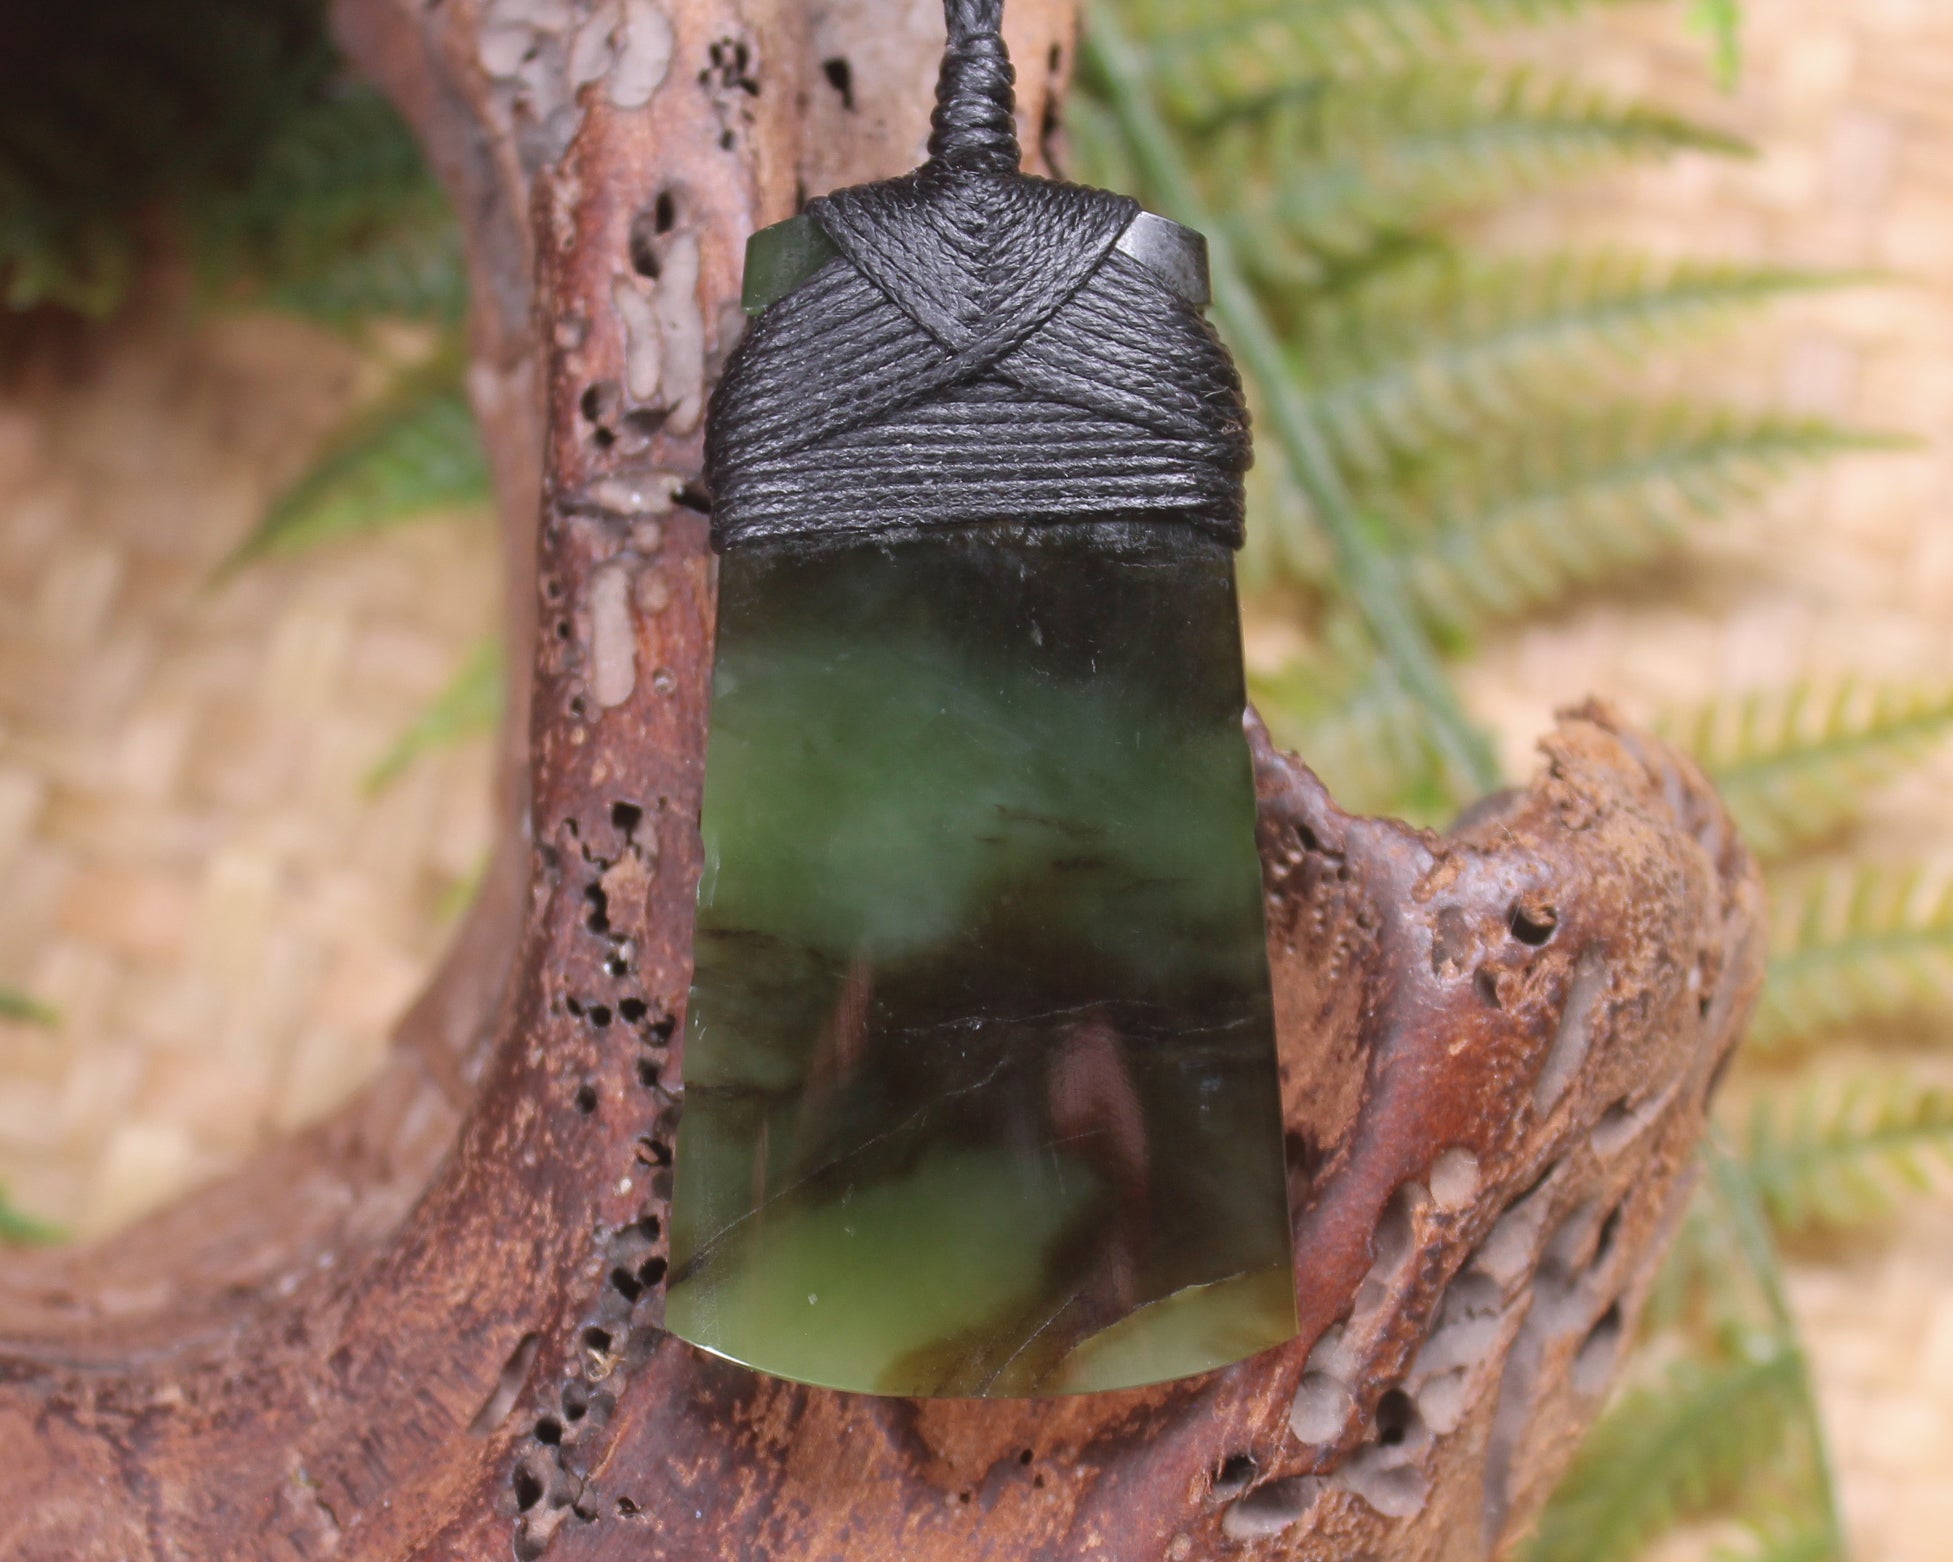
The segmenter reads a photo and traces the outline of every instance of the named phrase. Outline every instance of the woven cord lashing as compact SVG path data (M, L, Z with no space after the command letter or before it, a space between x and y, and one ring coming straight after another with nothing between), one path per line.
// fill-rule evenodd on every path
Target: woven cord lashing
M1029 177L1019 172L1011 68L999 34L1001 0L946 0L948 35L928 164L906 177L834 192L807 207L840 254L758 317L713 397L706 450L716 546L765 537L874 532L997 522L1043 524L1142 519L1183 522L1239 545L1249 448L1245 407L1234 366L1199 310L1164 280L1113 248L1140 209L1127 196Z

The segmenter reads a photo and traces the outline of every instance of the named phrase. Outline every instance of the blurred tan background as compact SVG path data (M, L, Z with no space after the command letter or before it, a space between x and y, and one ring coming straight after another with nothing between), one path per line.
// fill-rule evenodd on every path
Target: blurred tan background
M0 1179L22 1208L87 1236L109 1231L344 1097L373 1066L389 1024L441 949L453 903L487 842L485 744L439 754L371 797L361 779L493 626L494 560L486 526L460 517L250 571L208 590L209 575L372 370L343 342L280 320L190 320L165 285L128 326L71 339L7 367L0 432L0 984L27 987L62 1011L53 1031L0 1023ZM1724 97L1670 9L1621 14L1556 40L1592 78L1685 108L1754 140L1762 156L1746 166L1696 160L1535 206L1503 224L1517 242L1578 232L1667 252L1892 272L1900 280L1786 308L1712 371L1744 396L1926 437L1921 454L1851 460L1701 540L1685 571L1496 638L1464 673L1472 705L1495 724L1514 771L1554 707L1598 689L1642 713L1721 687L1779 686L1802 668L1953 679L1953 0L1751 0L1740 88ZM1793 1297L1811 1332L1858 1556L1868 1562L1953 1560L1953 1210L1910 1212L1889 1235L1798 1257ZM1875 815L1871 856L1953 862L1953 760L1944 759Z
M53 1030L0 1022L0 1182L22 1210L88 1237L107 1231L237 1160L268 1134L326 1111L365 1077L443 942L453 893L473 872L487 841L486 744L437 755L373 795L363 779L495 624L496 560L484 520L441 520L212 580L213 573L375 370L334 337L278 318L195 321L167 282L112 330L35 340L9 364L0 427L0 984L23 988L60 1011Z

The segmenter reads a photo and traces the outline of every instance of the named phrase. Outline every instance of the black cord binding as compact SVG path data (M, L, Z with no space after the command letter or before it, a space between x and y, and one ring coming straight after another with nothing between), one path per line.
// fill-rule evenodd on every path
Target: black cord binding
M1114 248L1140 210L1128 197L1022 175L1014 115L1014 75L1000 35L1001 0L945 0L948 33L927 165L906 177L835 192L807 209L839 254L764 312L730 362L712 403L706 450L716 547L756 538L877 532L986 522L1183 521L1239 546L1242 528L1242 475L1249 461L1247 419L1237 372L1198 307L1155 272Z
M946 0L947 45L940 73L929 148L931 160L941 166L995 174L1015 174L1021 166L1015 119L1014 72L1001 36L1002 0Z

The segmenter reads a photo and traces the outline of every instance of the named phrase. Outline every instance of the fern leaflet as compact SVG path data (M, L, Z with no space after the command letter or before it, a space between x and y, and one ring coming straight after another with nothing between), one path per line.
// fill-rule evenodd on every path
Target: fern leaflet
M1238 557L1243 591L1260 592L1284 584L1299 584L1323 593L1334 591L1334 552L1310 505L1286 470L1261 462L1248 470L1245 485L1249 522L1244 543Z
M1382 470L1392 458L1449 437L1469 436L1487 422L1508 422L1573 390L1591 387L1602 367L1618 366L1649 346L1701 334L1768 300L1840 281L1806 272L1693 265L1659 268L1634 257L1604 253L1545 261L1456 262L1403 267L1345 296L1330 297L1312 311L1289 356L1313 414L1335 449L1355 470Z
M439 693L429 707L368 772L365 784L370 792L386 787L423 755L453 745L469 737L493 731L501 712L503 651L499 642L492 640L478 646L451 682Z
M1805 681L1783 690L1712 701L1692 711L1666 714L1657 728L1694 753L1714 780L1749 844L1767 859L1826 836L1861 815L1870 791L1919 759L1953 729L1953 686L1899 686L1846 681L1826 689Z
M459 378L458 360L444 353L430 363L406 373L371 406L341 429L323 456L273 504L257 528L222 566L224 574L256 559L299 551L327 541L373 532L436 510L474 506L489 498L489 476L479 434Z
M402 202L382 220L344 245L263 269L264 302L274 308L344 328L385 315L455 324L463 317L468 295L461 236L443 197L432 191L415 200Z
M14 989L0 987L0 1020L50 1027L59 1023L59 1016L53 1008L25 993Z
M1315 0L1303 6L1284 0L1209 0L1195 8L1175 0L1145 0L1129 8L1169 107L1189 119L1209 118L1238 103L1272 95L1303 81L1339 72L1390 69L1447 51L1472 27L1536 23L1592 6L1604 0Z
M1272 281L1317 284L1326 275L1325 255L1345 255L1374 245L1378 232L1408 229L1619 162L1658 158L1682 149L1738 153L1742 143L1674 116L1613 102L1528 73L1494 72L1447 65L1376 78L1332 78L1267 103L1238 107L1203 149L1203 161L1228 188L1214 199L1251 267Z
M1780 1231L1798 1232L1820 1227L1862 1224L1888 1212L1901 1188L1925 1191L1935 1186L1935 1170L1953 1170L1953 1097L1938 1088L1904 1076L1851 1079L1838 1097L1809 1084L1771 1092L1754 1103L1744 1147L1744 1160L1759 1198Z
M1367 506L1385 533L1411 591L1435 623L1455 634L1562 600L1576 587L1611 580L1662 555L1685 538L1692 523L1714 519L1761 492L1795 465L1820 462L1847 450L1879 447L1883 441L1820 423L1740 417L1693 408L1627 406L1586 412L1565 420L1540 419L1450 452L1372 498Z
M1734 91L1740 77L1742 60L1740 28L1741 20L1741 0L1692 0L1689 19L1692 26L1708 36L1712 49L1717 78L1724 92Z
M1768 1045L1788 1037L1808 1037L1866 1021L1953 1007L1953 883L1928 881L1917 869L1892 870L1860 867L1825 875L1802 886L1795 896L1778 896L1775 946L1763 997L1752 1031L1752 1042Z

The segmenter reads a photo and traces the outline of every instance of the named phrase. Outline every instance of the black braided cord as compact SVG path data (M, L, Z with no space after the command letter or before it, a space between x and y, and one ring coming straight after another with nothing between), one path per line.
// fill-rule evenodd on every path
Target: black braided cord
M711 400L706 453L716 547L762 538L868 533L993 522L1056 524L1101 520L1180 520L1238 547L1243 525L1242 477L1250 455L1246 408L1233 364L1198 308L1114 246L1140 209L1129 197L1021 174L1011 66L1000 35L1002 0L945 0L948 35L926 165L902 178L837 191L807 207L840 254L758 317Z

